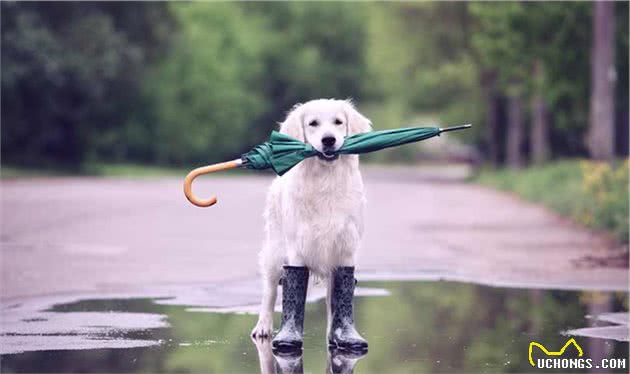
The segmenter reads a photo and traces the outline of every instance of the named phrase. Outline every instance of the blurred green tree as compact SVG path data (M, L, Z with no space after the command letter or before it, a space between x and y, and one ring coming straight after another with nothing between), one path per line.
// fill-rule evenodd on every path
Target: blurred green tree
M477 65L470 53L470 35L472 18L467 3L452 3L426 2L422 3L372 3L368 8L368 31L367 58L369 73L369 102L366 107L377 128L390 128L412 125L450 124L472 122L477 126L460 137L462 141L474 144L479 144L483 107ZM381 160L412 161L418 158L420 147L409 146L374 154Z
M2 2L2 162L43 167L49 164L79 167L87 161L128 161L165 164L199 163L236 156L250 146L263 140L294 104L318 97L354 98L379 129L415 124L474 122L476 126L461 139L472 142L494 162L525 163L527 151L532 162L543 162L553 157L586 155L591 34L592 3L305 3L18 3ZM615 8L615 62L619 82L628 82L628 3L616 3ZM628 153L628 84L616 84L614 97L617 154ZM414 160L418 153L411 146L397 151L396 160Z
M255 119L252 135L259 141L268 136L269 132L295 104L317 98L353 98L360 101L366 98L370 83L367 80L366 47L367 39L366 4L332 3L310 3L306 2L288 3L242 3L248 17L264 17L267 28L263 36L267 42L262 55L263 73L260 79L260 93L266 97L269 105L261 116Z
M138 74L144 64L159 56L169 30L169 14L162 4L132 3L24 3L2 2L2 157L4 162L42 167L46 163L77 168L87 159L108 155L116 151L117 134L137 102L139 85Z
M294 104L314 98L325 97L362 97L365 69L363 60L365 38L361 15L348 4L273 3L243 4L178 3L170 5L181 29L174 38L174 48L166 58L149 71L145 79L144 97L154 111L143 119L151 121L142 126L132 122L129 130L143 128L145 133L133 137L146 140L155 150L155 162L177 164L238 157L243 150L263 140Z
M597 2L593 3L593 26L591 56L591 82L590 109L589 148L590 153L593 158L608 160L614 160L615 144L614 138L615 134L615 119L614 98L616 77L615 60L615 28L614 3Z
M473 50L479 61L480 69L495 71L498 75L499 92L510 99L511 106L516 98L531 97L532 109L524 113L526 118L531 117L531 134L528 142L520 143L521 134L514 134L514 130L521 131L522 125L507 124L508 162L521 159L518 151L528 144L532 160L538 162L548 160L552 148L557 156L586 155L585 139L588 126L588 102L590 87L590 63L591 29L584 24L591 25L592 3L505 3L501 4L473 3L469 7L475 20L475 27L472 37ZM618 8L617 17L626 27L617 29L615 38L617 46L623 56L616 61L618 71L627 71L627 38L627 27L628 3L614 5ZM627 98L627 84L617 90L616 101L622 106L617 113L626 113L617 123L623 123L628 111L623 98ZM627 154L627 149L620 149L620 154Z
M247 138L252 119L259 115L268 105L260 90L260 81L263 71L260 52L266 47L264 26L254 17L245 18L241 8L235 4L183 3L169 5L177 21L179 31L173 37L173 47L166 57L147 71L144 77L143 94L151 113L143 119L149 122L139 126L136 122L130 122L130 131L138 131L134 136L134 141L152 151L153 161L163 164L181 164L192 161L207 162L210 157L225 158L238 156Z

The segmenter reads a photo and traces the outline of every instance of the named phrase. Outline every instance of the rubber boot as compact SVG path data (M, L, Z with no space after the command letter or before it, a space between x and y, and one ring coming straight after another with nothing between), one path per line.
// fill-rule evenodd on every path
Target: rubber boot
M282 280L282 321L280 329L272 341L272 346L274 350L281 351L290 351L302 349L303 337L303 332L304 314L309 272L308 268L304 267L290 266L284 266L284 274Z
M359 352L348 351L344 351L336 349L331 349L328 353L327 368L326 372L332 374L352 374L357 363L361 359L366 355L367 351Z
M338 267L332 273L331 280L332 284L331 297L331 316L332 320L328 338L330 347L343 350L362 351L366 351L368 347L367 341L361 337L355 328L353 314L353 307L352 303L355 285L354 271L354 267Z
M301 350L297 350L289 353L283 352L278 352L274 355L275 363L275 374L304 374L303 363L303 356Z

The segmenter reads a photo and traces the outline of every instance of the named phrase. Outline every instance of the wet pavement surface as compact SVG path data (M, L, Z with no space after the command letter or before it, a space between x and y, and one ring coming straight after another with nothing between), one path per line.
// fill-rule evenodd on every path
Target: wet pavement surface
M256 321L253 281L227 290L220 286L184 286L148 293L149 297L90 298L54 297L2 303L1 372L198 372L221 373L278 372L392 373L425 372L533 372L544 371L529 365L528 346L534 340L552 351L559 350L572 336L595 367L604 358L625 359L626 368L614 370L593 369L559 370L555 372L628 372L628 294L624 292L570 291L515 288L498 288L455 282L428 281L382 282L360 282L355 301L355 318L359 330L369 342L369 353L360 357L338 352L328 352L325 336L325 307L318 288L313 288L306 313L304 351L301 357L275 357L267 341L256 344L248 336ZM577 357L578 349L571 345L562 357ZM537 347L532 354L533 360L546 357ZM224 303L225 294L232 295L231 303ZM165 297L168 293L188 296ZM276 314L276 329L280 314Z
M20 179L0 182L0 284L0 300L55 294L101 293L159 284L213 283L254 278L258 268L257 254L263 239L263 204L271 178L267 175L254 173L236 177L207 177L195 182L198 196L218 195L219 203L208 209L195 208L182 196L182 178L136 179L92 178L50 178ZM435 278L505 287L617 290L628 290L628 267L605 265L607 257L620 255L615 244L599 233L588 231L539 206L525 202L511 195L463 182L460 177L446 177L444 167L432 177L425 168L386 168L362 167L367 191L365 235L356 266L360 272L387 272L394 275L409 274L417 280L417 273L432 274Z

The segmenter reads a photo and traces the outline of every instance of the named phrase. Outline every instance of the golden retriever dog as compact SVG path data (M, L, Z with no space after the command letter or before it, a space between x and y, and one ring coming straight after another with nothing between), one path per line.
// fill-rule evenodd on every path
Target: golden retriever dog
M352 293L354 289L354 266L363 231L363 211L366 202L358 155L338 155L334 153L343 145L345 137L371 131L371 122L356 110L350 100L318 99L294 106L280 126L280 132L311 145L320 153L316 156L306 159L284 174L273 181L268 192L264 216L266 235L259 259L263 288L262 302L258 322L252 332L254 339L271 338L273 328L273 315L279 281L283 281L283 326L274 339L274 348L301 348L304 302L306 287L305 281L311 272L316 278L327 280L328 341L331 346L354 348L366 348L367 344L354 329L352 313Z

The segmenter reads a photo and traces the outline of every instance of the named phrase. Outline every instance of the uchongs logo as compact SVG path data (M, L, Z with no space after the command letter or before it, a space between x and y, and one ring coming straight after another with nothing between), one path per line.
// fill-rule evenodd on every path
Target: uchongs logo
M550 351L545 347L541 344L537 342L530 342L528 352L529 361L532 366L537 367L532 357L533 348L536 347L540 348L547 356L562 356L567 348L572 344L575 346L578 351L578 356L581 357L583 356L583 350L575 340L574 338L570 338L565 344L559 351Z
M530 342L528 352L529 361L532 366L541 369L589 369L593 368L616 369L623 369L627 368L627 358L603 358L595 360L591 358L583 358L584 353L582 349L575 339L571 337L559 351L550 351L540 343L536 342ZM572 344L577 349L577 357L561 357ZM538 358L535 362L532 356L534 346L537 347L548 357L542 358Z

